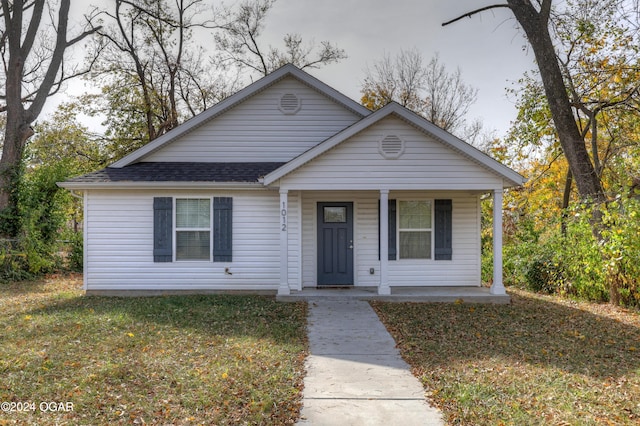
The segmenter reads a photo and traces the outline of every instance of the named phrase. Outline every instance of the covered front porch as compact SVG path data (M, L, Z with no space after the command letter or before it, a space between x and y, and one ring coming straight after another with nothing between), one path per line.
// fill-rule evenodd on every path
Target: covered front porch
M503 195L502 188L484 191L392 191L384 189L375 191L312 191L290 190L280 188L280 280L277 295L282 301L320 297L351 297L363 299L374 298L385 300L439 302L475 302L508 303L510 299L502 282L502 211ZM453 202L453 253L443 259L436 258L436 246L429 258L423 261L394 259L387 244L380 244L399 231L390 229L389 220L391 201L405 197L416 198L416 194L427 199L450 198ZM328 201L341 201L353 204L354 232L350 246L354 272L354 279L343 288L330 285L323 287L317 277L320 261L318 232L321 207ZM479 193L493 193L493 247L494 273L490 288L480 286L480 218ZM466 279L456 280L456 275L466 268ZM435 225L430 232L436 233Z

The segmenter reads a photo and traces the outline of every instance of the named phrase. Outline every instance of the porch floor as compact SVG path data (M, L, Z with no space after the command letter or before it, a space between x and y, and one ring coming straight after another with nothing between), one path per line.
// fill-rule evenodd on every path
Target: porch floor
M496 295L490 294L490 289L485 287L391 287L391 295L378 295L376 287L350 287L348 288L305 288L301 291L291 291L291 295L278 295L277 300L285 302L320 299L320 300L335 299L345 300L349 299L364 300L374 300L395 302L446 303L482 303L509 304L512 298L508 295Z

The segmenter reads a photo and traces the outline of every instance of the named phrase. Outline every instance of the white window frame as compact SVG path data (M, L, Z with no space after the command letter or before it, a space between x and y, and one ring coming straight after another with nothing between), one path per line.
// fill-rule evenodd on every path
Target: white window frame
M405 198L401 199L397 198L396 215L396 252L398 261L433 261L434 259L435 240L434 229L434 217L435 211L434 207L435 203L434 199L426 198ZM430 202L430 228L401 228L400 223L400 217L402 212L401 205L402 202L412 202L410 201L421 202ZM403 258L401 255L401 241L400 236L401 232L430 232L430 250L429 257L421 258Z
M196 262L200 263L205 262L212 262L213 242L213 197L191 196L173 196L173 257L175 262ZM209 224L208 228L188 227L178 228L177 223L177 214L178 216L177 208L178 200L208 200L209 208ZM209 255L208 259L177 259L178 232L190 232L188 231L209 232Z

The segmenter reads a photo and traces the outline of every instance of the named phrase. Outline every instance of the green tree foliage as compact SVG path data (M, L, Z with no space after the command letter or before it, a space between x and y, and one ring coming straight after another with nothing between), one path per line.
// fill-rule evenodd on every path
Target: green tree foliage
M98 25L96 42L89 51L87 60L92 63L91 79L103 87L99 95L85 97L86 113L105 116L106 136L112 140L115 156L121 156L160 136L229 95L236 89L236 80L228 77L224 70L219 68L212 72L207 51L196 43L196 37L205 38L212 37L211 30L216 27L213 22L216 14L206 1L200 0L183 0L174 2L165 0L116 0L102 10L96 9L93 24Z
M574 185L575 178L570 171L538 74L528 74L521 81L517 93L518 118L506 140L492 148L500 152L529 177L529 181L522 191L509 193L507 204L515 208L511 218L517 224L505 239L507 253L505 271L511 281L538 290L562 292L592 299L639 305L637 276L638 230L637 194L634 189L639 181L640 159L640 95L638 91L640 76L640 57L637 34L639 23L626 9L627 3L616 1L597 2L589 0L567 1L564 8L551 15L559 59L576 123L607 200L602 206L595 208L586 204ZM599 233L591 234L595 216L600 218Z
M84 72L72 66L65 59L66 50L92 34L97 28L89 29L72 38L68 37L67 31L69 22L70 0L51 2L44 0L25 1L21 0L2 0L0 12L0 55L3 65L0 69L0 112L5 116L3 129L4 133L2 151L0 157L0 216L3 222L10 221L16 215L17 189L20 184L23 158L27 141L34 133L32 126L40 114L48 97L58 92L64 82ZM14 231L18 228L17 224L1 223L0 232ZM4 234L9 237L15 237L15 234Z
M71 259L74 263L65 265L60 255L66 245L65 241L71 241L76 253L82 246L81 234L78 233L82 218L82 203L69 192L58 187L56 183L73 176L93 170L105 164L107 157L101 142L90 134L87 128L76 122L74 105L63 104L49 120L39 124L34 129L35 135L27 144L25 157L22 164L23 171L15 192L17 201L12 220L2 222L13 224L12 234L16 236L0 245L0 280L12 280L26 278L64 266L69 266L75 269L79 267L77 258Z

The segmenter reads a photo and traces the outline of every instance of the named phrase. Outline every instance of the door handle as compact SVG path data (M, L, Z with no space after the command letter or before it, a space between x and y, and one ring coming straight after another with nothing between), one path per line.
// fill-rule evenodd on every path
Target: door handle
M353 249L354 248L353 244L353 240L350 240L350 244L349 249Z

